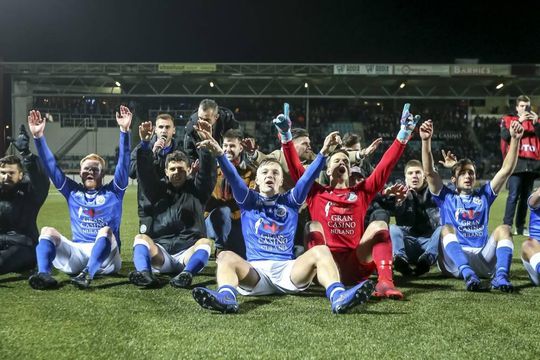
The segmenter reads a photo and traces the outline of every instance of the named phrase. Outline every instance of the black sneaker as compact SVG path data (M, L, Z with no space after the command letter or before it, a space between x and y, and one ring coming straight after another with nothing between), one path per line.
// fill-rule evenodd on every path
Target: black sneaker
M170 285L176 288L187 288L191 285L193 277L193 276L190 272L186 271L182 271L181 273L174 277L170 280Z
M71 278L71 283L75 286L82 290L85 289L89 288L90 284L92 280L88 272L88 270L84 269L80 274L75 277Z
M133 271L129 274L129 281L136 286L150 288L155 287L159 285L159 282L157 278L153 275L151 271L135 271L137 270Z
M29 284L33 289L40 290L54 289L58 287L58 283L56 279L53 278L51 274L47 273L37 273L30 276L29 280Z
M399 272L405 276L408 276L412 275L413 271L409 264L407 260L401 256L397 255L394 258L394 262L393 266L395 270Z
M428 254L424 253L418 259L416 267L414 271L414 272L416 276L420 276L428 272L429 272L430 268L435 262L434 256L432 254Z
M239 309L238 303L236 299L232 294L228 292L224 292L220 293L206 288L201 287L197 287L192 290L192 296L200 306L206 309L214 310L223 313L238 313Z

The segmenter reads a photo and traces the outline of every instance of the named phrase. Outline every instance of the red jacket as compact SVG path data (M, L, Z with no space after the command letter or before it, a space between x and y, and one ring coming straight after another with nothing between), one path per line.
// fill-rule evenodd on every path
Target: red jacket
M369 205L377 193L382 190L392 171L404 151L406 146L395 140L385 153L371 175L357 185L346 188L337 189L314 183L307 197L307 203L312 219L321 223L328 246L332 252L350 251L357 248L364 233L364 219ZM293 180L297 182L305 170L300 162L292 141L281 145Z
M524 129L523 137L521 138L518 157L535 160L540 160L540 140L535 132L535 127L530 119L521 123ZM500 126L501 130L506 129L510 130L510 126L513 121L518 121L519 117L515 115L505 115L501 120ZM502 136L500 142L502 154L504 159L508 151L509 145L509 141Z

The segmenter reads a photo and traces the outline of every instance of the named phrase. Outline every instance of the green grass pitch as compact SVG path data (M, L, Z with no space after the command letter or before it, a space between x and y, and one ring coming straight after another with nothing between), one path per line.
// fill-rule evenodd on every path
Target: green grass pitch
M427 276L407 281L397 275L396 282L405 294L405 300L372 302L350 314L340 316L332 315L323 288L315 287L298 296L240 297L241 309L238 315L221 315L201 309L192 298L190 291L171 288L168 284L159 289L141 290L127 283L127 273L133 269L131 244L137 231L136 188L130 187L126 195L121 233L123 241L123 268L118 276L97 279L89 291L79 291L68 283L68 275L56 274L63 286L55 291L34 291L28 285L26 278L11 273L0 277L0 359L171 359L194 358L310 358L423 359L428 358L461 359L466 358L539 359L540 289L531 286L519 257L519 248L524 237L517 237L511 280L518 289L515 294L466 292L462 280L443 278L435 268ZM39 226L53 226L70 235L65 201L56 190L52 190L39 218ZM502 194L492 208L490 230L502 222L506 194ZM215 287L215 265L212 260L202 276L196 277L194 284Z

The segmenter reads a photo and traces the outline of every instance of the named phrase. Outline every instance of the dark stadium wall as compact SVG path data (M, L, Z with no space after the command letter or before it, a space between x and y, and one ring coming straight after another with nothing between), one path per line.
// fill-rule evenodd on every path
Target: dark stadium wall
M10 94L9 87L9 76L4 76L2 69L0 66L0 125L2 132L0 135L0 151L3 157L7 148L6 137L11 135L11 119L9 95Z

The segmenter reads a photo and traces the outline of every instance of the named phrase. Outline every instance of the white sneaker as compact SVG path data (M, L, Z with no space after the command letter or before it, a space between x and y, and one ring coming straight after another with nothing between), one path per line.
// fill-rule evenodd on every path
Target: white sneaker
M514 229L512 233L514 235L518 235L527 236L528 238L529 234L529 230L525 228L524 229L520 231L521 230Z

